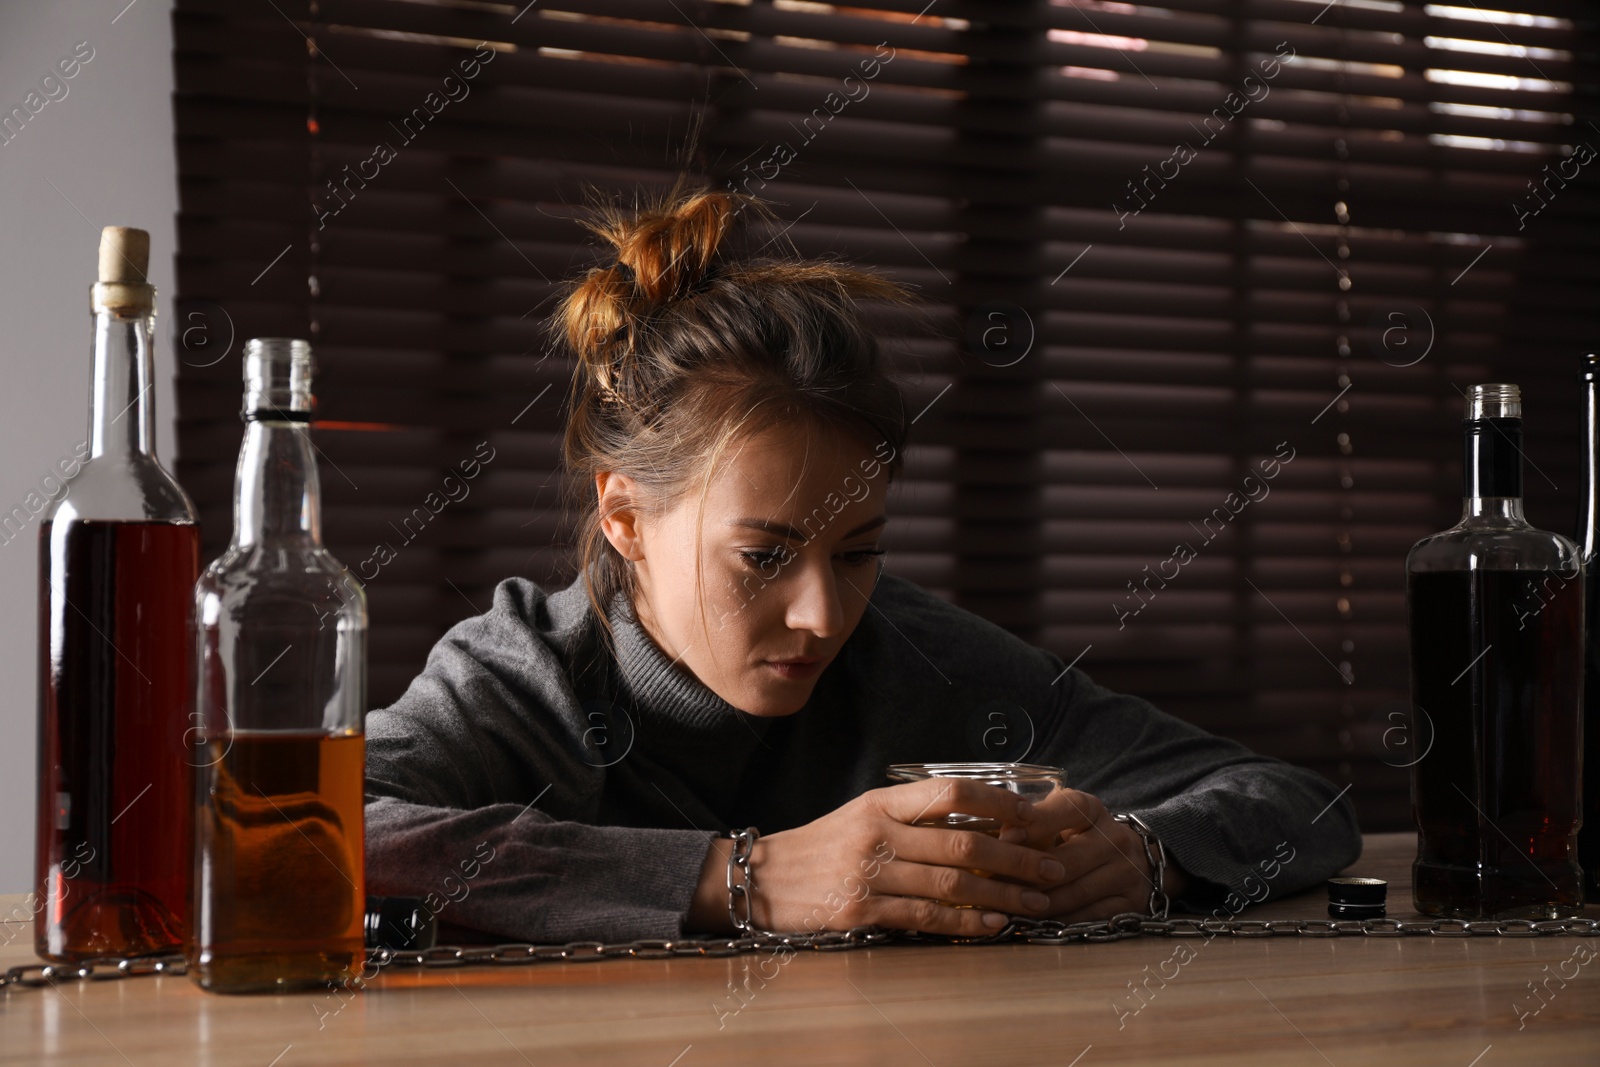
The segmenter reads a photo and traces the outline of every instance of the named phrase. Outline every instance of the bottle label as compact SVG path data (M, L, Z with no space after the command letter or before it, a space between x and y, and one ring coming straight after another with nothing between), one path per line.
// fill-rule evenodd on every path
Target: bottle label
M1466 498L1522 497L1522 419L1496 417L1480 419L1465 420L1464 494Z

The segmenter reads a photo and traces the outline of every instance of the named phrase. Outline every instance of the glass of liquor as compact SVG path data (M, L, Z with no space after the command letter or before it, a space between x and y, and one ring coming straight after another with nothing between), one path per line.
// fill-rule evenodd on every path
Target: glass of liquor
M244 436L237 466L237 498L232 542L194 586L197 639L198 705L193 756L198 774L195 921L187 971L203 989L220 992L274 992L339 984L364 966L364 822L363 818L366 604L363 588L322 545L319 485L311 437L311 348L303 339L252 339L245 348Z
M1464 919L1549 919L1581 915L1583 899L1578 860L1583 593L1577 547L1564 536L1532 528L1522 514L1521 393L1514 384L1471 386L1464 425L1464 509L1458 525L1414 544L1406 561L1413 716L1432 725L1432 747L1412 767L1412 796L1419 851L1414 864L1414 907L1423 914Z
M977 781L1004 788L1036 804L1066 786L1066 774L1063 768L1021 763L991 762L956 762L952 763L911 763L890 765L886 773L891 780L905 782L934 778L955 778ZM912 825L976 831L998 838L1007 825L990 817L961 813L951 813L919 820ZM1028 839L1021 844L1044 849L1054 846L1054 841ZM993 877L991 872L969 867L968 872L984 877ZM946 901L939 901L952 907L973 907Z
M39 902L35 923L35 951L50 962L169 953L180 950L187 930L193 832L191 769L186 759L185 733L193 688L189 643L193 583L198 572L200 533L192 502L156 457L153 361L155 290L146 280L150 239L144 230L106 226L99 249L99 280L92 287L93 343L89 437L60 468L65 479L42 512L38 538L38 776L35 871Z

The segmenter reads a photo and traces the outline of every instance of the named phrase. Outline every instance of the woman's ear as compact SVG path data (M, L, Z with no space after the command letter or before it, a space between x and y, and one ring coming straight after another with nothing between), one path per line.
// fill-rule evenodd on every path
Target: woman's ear
M616 472L600 471L595 476L602 533L621 556L628 560L637 561L644 558L639 514L635 507L637 484L627 476Z

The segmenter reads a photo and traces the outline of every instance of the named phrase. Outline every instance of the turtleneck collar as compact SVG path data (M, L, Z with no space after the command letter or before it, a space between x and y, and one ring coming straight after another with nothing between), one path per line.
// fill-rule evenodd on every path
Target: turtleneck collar
M669 660L640 623L623 593L616 596L608 613L615 639L619 694L641 720L642 733L668 741L679 740L702 745L711 740L726 746L725 755L743 757L755 749L772 723L772 718L751 715L728 703L693 676L686 668Z

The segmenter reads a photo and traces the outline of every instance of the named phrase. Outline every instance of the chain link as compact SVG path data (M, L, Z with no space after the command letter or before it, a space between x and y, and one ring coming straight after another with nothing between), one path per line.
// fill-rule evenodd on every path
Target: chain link
M973 938L957 938L870 926L815 933L761 933L730 938L645 939L614 943L579 941L556 946L521 943L475 946L436 946L423 951L368 950L368 966L444 968L491 964L513 966L547 962L585 962L617 958L723 957L764 950L840 951L899 941L947 944L984 944L1006 942L1053 945L1118 940L1143 936L1194 938L1221 935L1248 938L1285 936L1330 937L1357 935L1376 937L1430 936L1443 937L1503 936L1507 937L1600 936L1600 920L1580 918L1545 920L1401 920L1388 918L1357 920L1293 919L1264 920L1156 919L1130 912L1105 920L1073 923L1017 918L994 934ZM70 964L31 964L13 967L0 975L0 989L38 988L65 980L110 980L153 974L183 975L187 972L183 955L96 959Z

